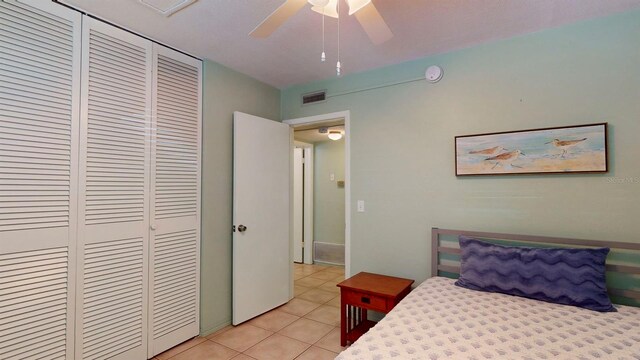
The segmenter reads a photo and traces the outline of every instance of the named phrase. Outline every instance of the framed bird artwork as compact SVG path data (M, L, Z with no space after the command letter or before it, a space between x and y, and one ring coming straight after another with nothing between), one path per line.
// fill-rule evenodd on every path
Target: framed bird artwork
M546 128L457 136L455 138L455 166L456 176L522 174L586 173L603 173L608 171L607 136L607 123L592 124Z

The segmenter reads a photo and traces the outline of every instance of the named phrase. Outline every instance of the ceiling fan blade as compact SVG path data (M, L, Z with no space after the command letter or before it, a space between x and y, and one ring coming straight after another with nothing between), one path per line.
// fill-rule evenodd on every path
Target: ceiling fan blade
M307 0L288 0L280 6L250 33L251 36L259 38L265 38L269 36L287 20L294 15L307 4Z
M369 3L354 14L362 26L372 42L376 45L382 44L392 38L393 34L388 26L372 2Z

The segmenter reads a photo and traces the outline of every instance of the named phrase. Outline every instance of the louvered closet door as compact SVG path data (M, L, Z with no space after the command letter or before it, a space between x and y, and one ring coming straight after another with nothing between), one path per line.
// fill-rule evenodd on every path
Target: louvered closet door
M153 120L154 138L152 150L151 239L150 267L151 271L150 296L150 356L154 355L199 334L199 264L200 242L200 166L201 90L201 61L189 57L166 48L154 45L154 113Z
M149 191L151 83L151 42L90 18L83 17L83 36L82 93L79 202L79 240L78 305L76 359L145 359L147 351L147 331L148 247L149 221L148 208Z
M73 359L74 287L74 273L77 211L74 190L77 184L77 164L79 109L78 97L80 84L80 14L50 2L49 1L0 1L0 359Z

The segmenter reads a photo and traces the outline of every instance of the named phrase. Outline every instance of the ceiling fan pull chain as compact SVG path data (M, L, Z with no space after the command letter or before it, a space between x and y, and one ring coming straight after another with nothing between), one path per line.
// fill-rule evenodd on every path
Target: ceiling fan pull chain
M325 46L325 15L324 10L325 8L323 6L322 11L322 45L321 62L325 62L326 61Z
M342 72L342 68L340 58L340 3L341 1L339 0L337 4L338 19L338 48L337 52L338 58L336 66L336 71L337 77L340 77Z

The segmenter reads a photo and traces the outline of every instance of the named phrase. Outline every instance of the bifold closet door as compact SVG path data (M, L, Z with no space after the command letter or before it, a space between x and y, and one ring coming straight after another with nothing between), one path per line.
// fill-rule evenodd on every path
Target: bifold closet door
M154 70L152 154L150 261L149 355L153 356L199 334L200 204L201 94L201 82L202 62L164 47L154 45Z
M76 359L145 359L147 354L148 254L149 224L149 190L152 47L150 41L84 16L83 24L80 149L79 213L78 236L79 241L77 287L77 322Z
M73 359L74 339L74 274L76 247L76 197L79 109L81 17L78 13L48 1L28 0L16 1L0 1L0 359Z

